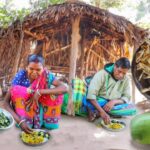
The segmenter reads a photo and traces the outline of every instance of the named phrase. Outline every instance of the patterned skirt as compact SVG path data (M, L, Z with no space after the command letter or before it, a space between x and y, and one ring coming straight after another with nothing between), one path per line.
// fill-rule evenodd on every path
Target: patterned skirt
M46 99L47 96L49 101L48 105L41 101L39 101L39 106L37 106L36 107L35 102L30 103L30 105L28 105L26 104L30 101L30 97L28 95L26 89L28 88L21 86L14 86L11 90L12 105L13 105L14 110L20 118L21 119L25 119L27 124L32 128L38 129L42 127L44 127L48 129L55 129L59 128L59 126L58 122L60 118L61 112L61 106L63 98L63 95L53 96L55 95L47 95L43 98Z

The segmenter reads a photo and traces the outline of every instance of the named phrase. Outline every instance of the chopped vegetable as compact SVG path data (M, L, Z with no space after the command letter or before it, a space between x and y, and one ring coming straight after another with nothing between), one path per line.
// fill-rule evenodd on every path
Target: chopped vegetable
M110 123L108 126L109 128L114 129L122 129L123 127L124 126L120 123Z
M6 116L5 115L2 111L0 114L0 128L5 128L9 126L10 125L10 121L8 117Z
M30 134L28 134L24 132L22 133L21 138L23 141L24 142L30 144L40 144L44 142L44 138L45 138L49 139L50 135L48 133L41 131L36 131Z

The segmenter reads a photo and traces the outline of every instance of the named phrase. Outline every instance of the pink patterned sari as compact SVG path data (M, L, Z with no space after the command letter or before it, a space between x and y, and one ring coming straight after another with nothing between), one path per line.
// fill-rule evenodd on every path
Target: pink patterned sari
M48 94L44 95L41 96L38 101L35 101L33 98L33 94L35 93L29 94L28 89L27 87L22 86L18 85L14 85L11 89L11 97L12 101L15 111L21 119L25 119L28 124L33 128L40 128L43 126L47 128L48 129L55 129L59 127L58 121L60 117L61 113L61 106L63 98L63 95L52 95ZM33 82L30 86L30 90L31 89L35 91L38 89L46 89L50 88L51 84L51 73L46 70L44 70L40 76L35 80Z

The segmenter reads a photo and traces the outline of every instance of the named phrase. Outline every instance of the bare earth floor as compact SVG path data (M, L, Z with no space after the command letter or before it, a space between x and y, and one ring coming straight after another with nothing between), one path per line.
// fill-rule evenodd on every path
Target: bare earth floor
M96 123L100 121L98 120L94 123L92 123L88 122L85 118L77 117L71 117L63 115L61 120L60 123L60 128L57 130L50 131L52 138L45 144L37 147L33 147L25 145L22 142L19 138L20 129L16 128L15 125L11 128L6 131L0 131L0 149L5 150L29 150L33 149L38 150L149 150L150 148L150 144L149 146L145 146L132 142L131 140L129 127L132 117L121 118L121 120L124 120L127 124L125 130L119 132L115 132L107 131L101 127L96 127ZM2 101L0 101L0 107L2 107Z

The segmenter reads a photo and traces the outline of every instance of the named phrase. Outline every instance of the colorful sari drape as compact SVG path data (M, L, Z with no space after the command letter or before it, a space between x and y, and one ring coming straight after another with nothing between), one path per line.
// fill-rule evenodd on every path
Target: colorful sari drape
M18 79L17 78L17 82L21 84L18 84L12 85L11 92L11 97L13 106L15 111L21 119L25 119L27 124L31 127L37 129L37 128L41 128L43 126L48 129L55 129L59 127L58 120L59 122L61 111L61 107L63 96L61 95L48 95L50 94L45 95L41 95L38 101L38 102L33 99L33 94L35 93L29 94L27 88L29 87L25 86L22 86L22 83L27 83L24 81L25 82L20 82L20 78L21 79L17 74ZM30 89L34 90L35 91L38 89L46 89L51 88L51 85L54 80L54 75L46 70L44 70L42 74L35 80L34 80L32 84L30 84Z

